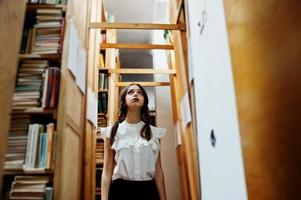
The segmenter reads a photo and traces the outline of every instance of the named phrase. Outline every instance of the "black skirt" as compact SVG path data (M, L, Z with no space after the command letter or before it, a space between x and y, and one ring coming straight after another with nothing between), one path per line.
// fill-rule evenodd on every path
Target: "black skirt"
M112 181L109 192L109 200L160 200L158 191L156 185L155 180L143 181L134 181L121 179L117 179L113 181Z

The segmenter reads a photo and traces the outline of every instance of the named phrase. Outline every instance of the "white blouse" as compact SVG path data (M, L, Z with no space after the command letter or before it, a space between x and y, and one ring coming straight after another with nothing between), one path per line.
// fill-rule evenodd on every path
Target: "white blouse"
M112 180L120 178L127 180L150 180L154 178L155 174L155 165L158 155L160 147L159 139L165 135L166 129L157 127L151 126L151 132L152 138L148 141L144 139L140 136L140 131L144 124L142 120L138 123L134 124L129 123L124 120L123 122L119 124L118 129L116 133L114 141L111 148L115 150L115 160L116 164L114 168L113 173ZM102 137L110 138L111 130L112 126L109 127L101 128Z

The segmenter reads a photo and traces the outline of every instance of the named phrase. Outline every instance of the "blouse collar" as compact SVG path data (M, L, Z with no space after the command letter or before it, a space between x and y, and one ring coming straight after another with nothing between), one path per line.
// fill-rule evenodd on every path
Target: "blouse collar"
M130 123L125 120L122 122L122 123L127 126L135 127L139 127L144 125L144 123L145 122L141 121L137 123Z

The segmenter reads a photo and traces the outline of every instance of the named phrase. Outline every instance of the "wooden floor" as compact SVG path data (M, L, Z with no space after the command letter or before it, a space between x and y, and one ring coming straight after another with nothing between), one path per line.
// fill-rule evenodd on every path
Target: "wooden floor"
M301 173L301 156L300 152L301 140L301 57L301 1L291 0L267 0L263 1L245 0L224 0L226 12L234 74L242 141L249 199L255 200L301 199L300 187Z

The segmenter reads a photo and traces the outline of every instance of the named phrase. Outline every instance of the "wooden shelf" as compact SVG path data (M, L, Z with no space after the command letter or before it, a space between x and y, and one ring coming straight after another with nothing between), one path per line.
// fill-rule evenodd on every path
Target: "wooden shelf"
M103 137L99 134L100 135L96 135L96 139L99 140L103 140Z
M108 92L108 89L99 89L98 92Z
M36 108L29 108L27 109L18 109L12 110L12 113L18 113L33 114L40 114L38 115L43 114L45 115L50 114L56 114L56 109L52 109Z
M66 5L64 4L47 4L31 3L27 3L27 10L35 10L40 8L51 9L55 9L60 8L64 11L66 11Z
M173 45L169 45L153 44L134 43L133 43L102 43L101 45L101 49L113 48L122 49L143 49L147 50L154 49L171 50L175 49L174 48Z
M107 68L99 67L98 70L99 68L99 72L104 73L108 73L109 72L109 68Z
M53 174L54 171L52 170L44 170L40 169L42 170L36 169L32 170L16 169L5 169L4 171L4 175L18 175L29 174L40 175L44 175Z
M102 161L100 162L96 162L96 165L103 165L104 162Z
M19 58L20 60L31 59L44 59L51 60L59 62L61 62L61 54L19 54Z

